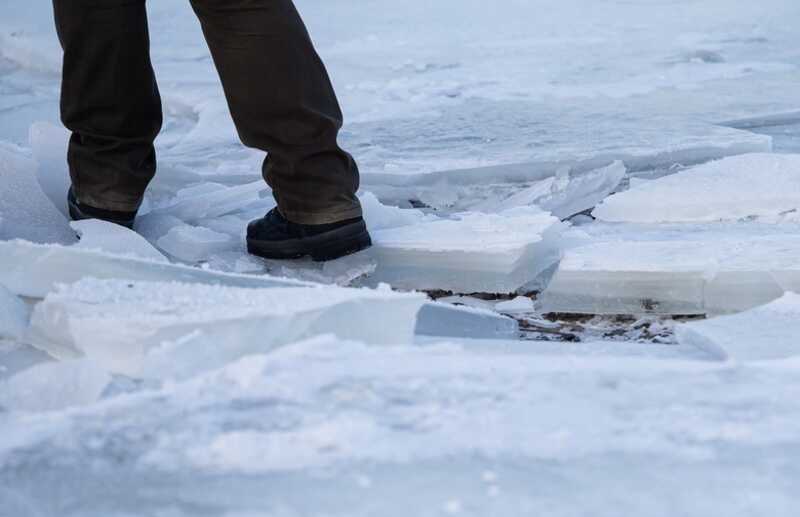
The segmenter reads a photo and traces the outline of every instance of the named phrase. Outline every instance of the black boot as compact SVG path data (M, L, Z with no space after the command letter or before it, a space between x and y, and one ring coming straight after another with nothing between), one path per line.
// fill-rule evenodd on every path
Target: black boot
M249 253L265 258L274 259L292 259L310 255L314 261L324 261L331 260L360 251L371 246L371 239L366 227L364 220L360 217L330 224L308 225L293 223L284 218L276 208L267 213L265 217L251 222L247 230L247 244Z
M89 219L97 219L117 224L132 229L137 212L129 212L113 211L101 209L82 204L77 200L71 187L68 193L68 203L70 218L75 221Z

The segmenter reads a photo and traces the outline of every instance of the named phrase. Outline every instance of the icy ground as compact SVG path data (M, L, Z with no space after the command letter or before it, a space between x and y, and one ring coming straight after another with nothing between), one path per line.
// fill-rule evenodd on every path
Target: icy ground
M800 508L800 305L800 182L800 4L795 0L562 0L412 0L297 0L336 86L347 118L341 142L357 156L363 173L361 197L375 243L373 250L323 265L258 260L244 253L243 226L274 205L259 173L261 153L240 147L205 45L187 0L149 1L154 61L164 101L165 127L158 141L159 167L134 232L96 222L69 223L64 216L66 132L58 125L59 52L48 2L4 0L0 3L0 516L520 516L797 516Z

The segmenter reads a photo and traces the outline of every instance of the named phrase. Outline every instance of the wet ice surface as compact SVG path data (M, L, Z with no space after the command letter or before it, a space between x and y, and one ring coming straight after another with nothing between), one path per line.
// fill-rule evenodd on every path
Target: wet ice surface
M347 120L341 142L357 156L363 175L361 198L376 245L372 251L329 263L264 261L245 255L244 225L275 205L260 176L261 153L240 147L197 22L185 0L149 2L153 57L164 101L166 126L158 140L160 174L150 188L135 229L148 243L98 225L71 228L64 218L66 132L57 125L59 57L48 4L7 0L0 9L0 283L0 407L0 515L476 515L797 515L798 365L793 353L795 305L780 311L773 305L721 319L686 323L701 336L688 339L674 315L740 311L797 290L798 216L789 204L768 202L740 213L707 210L715 192L690 181L691 166L738 153L799 153L797 2L663 1L509 1L407 2L297 1L340 94ZM632 192L677 171L696 202L689 223L596 223L586 213L615 190ZM343 315L336 310L335 288L308 284L370 285L383 276L397 287L453 290L440 304L424 304L414 325L404 318L405 346L377 344L398 337L398 326L377 317L374 299ZM93 360L111 347L131 353L144 344L162 353L149 359L149 380L110 374ZM249 315L241 298L208 293L257 290L251 301L278 298L277 290L318 290L328 317L300 319L299 301L285 296ZM547 237L538 218L501 232L504 210L542 207L577 226ZM80 344L74 360L56 362L30 346L29 310L46 296L34 325L46 347ZM220 326L210 341L196 334L234 312L252 323L249 334ZM771 186L758 157L736 183L766 193ZM287 336L305 337L300 327L335 335L292 344ZM513 246L491 259L490 246L512 235ZM350 328L358 314L367 319L376 336ZM77 296L88 281L116 287ZM636 213L658 213L652 199L641 199ZM263 349L266 335L286 337L275 350ZM721 347L740 362L715 362ZM293 315L269 320L277 304ZM563 243L532 255L524 252L555 241ZM561 262L531 284L547 261ZM793 185L794 164L781 177ZM12 240L67 243L57 247ZM91 322L99 314L112 329ZM149 284L153 297L135 290Z

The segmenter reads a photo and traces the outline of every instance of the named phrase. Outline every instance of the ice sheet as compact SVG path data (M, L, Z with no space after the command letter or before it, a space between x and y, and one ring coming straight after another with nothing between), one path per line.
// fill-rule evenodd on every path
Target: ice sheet
M227 234L218 232L202 226L180 225L172 228L163 236L157 240L158 247L177 259L189 263L196 263L208 259L212 254L236 248L240 241Z
M800 249L800 236L792 225L770 225L740 223L725 225L597 225L594 243L567 250L554 277L542 296L542 309L547 312L602 314L712 314L740 311L775 300L786 291L800 290L800 270L797 259Z
M766 305L737 314L684 324L676 327L676 336L681 344L695 346L717 358L745 361L773 359L780 359L800 355L800 294L788 293L779 299Z
M33 344L57 358L65 359L84 355L109 371L133 376L164 378L185 377L214 368L248 354L263 353L296 340L320 334L332 334L344 339L356 339L375 344L410 344L413 338L417 314L424 301L423 295L394 293L387 289L374 290L331 287L250 289L190 284L87 279L53 292L37 305L32 316L30 338Z
M396 287L412 289L442 289L461 293L480 292L511 292L534 279L545 270L557 262L561 253L560 234L564 227L557 219L535 207L512 209L499 214L465 213L453 219L445 219L373 232L373 254L377 262L377 269L369 279L374 282L386 282Z
M748 154L715 161L679 172L659 179L636 184L629 190L611 196L593 211L594 216L603 221L640 223L707 222L753 218L776 218L784 214L800 211L800 155L762 154Z

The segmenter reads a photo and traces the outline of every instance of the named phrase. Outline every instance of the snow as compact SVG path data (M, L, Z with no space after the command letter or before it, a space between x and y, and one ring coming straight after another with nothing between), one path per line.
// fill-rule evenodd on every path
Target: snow
M800 211L800 155L748 154L715 161L679 172L656 180L640 183L627 191L611 196L593 211L593 216L604 221L642 223L708 222L754 218L775 218L787 213Z
M463 293L478 292L504 293L512 292L530 282L559 260L561 249L560 236L562 226L558 219L535 207L521 207L494 214L468 213L457 215L452 219L445 219L373 232L373 253L378 265L370 280L385 282L399 288L450 290Z
M782 359L800 355L800 294L788 293L779 299L771 303L737 314L684 324L676 328L676 335L682 344L695 346L717 358L745 361Z
M355 339L377 344L403 344L412 342L418 312L425 299L422 295L393 293L385 289L373 290L331 287L255 289L189 284L87 279L51 292L35 309L32 316L30 338L34 345L59 359L67 359L84 355L109 371L134 376L165 378L190 376L245 355L265 352L293 341L320 334L332 334L343 339Z
M731 225L611 226L606 234L589 243L566 251L555 275L543 294L542 309L546 312L566 312L596 314L635 314L644 313L688 315L725 313L744 310L776 299L786 291L800 290L800 271L797 260L800 249L800 235L793 226L786 227L753 223Z

